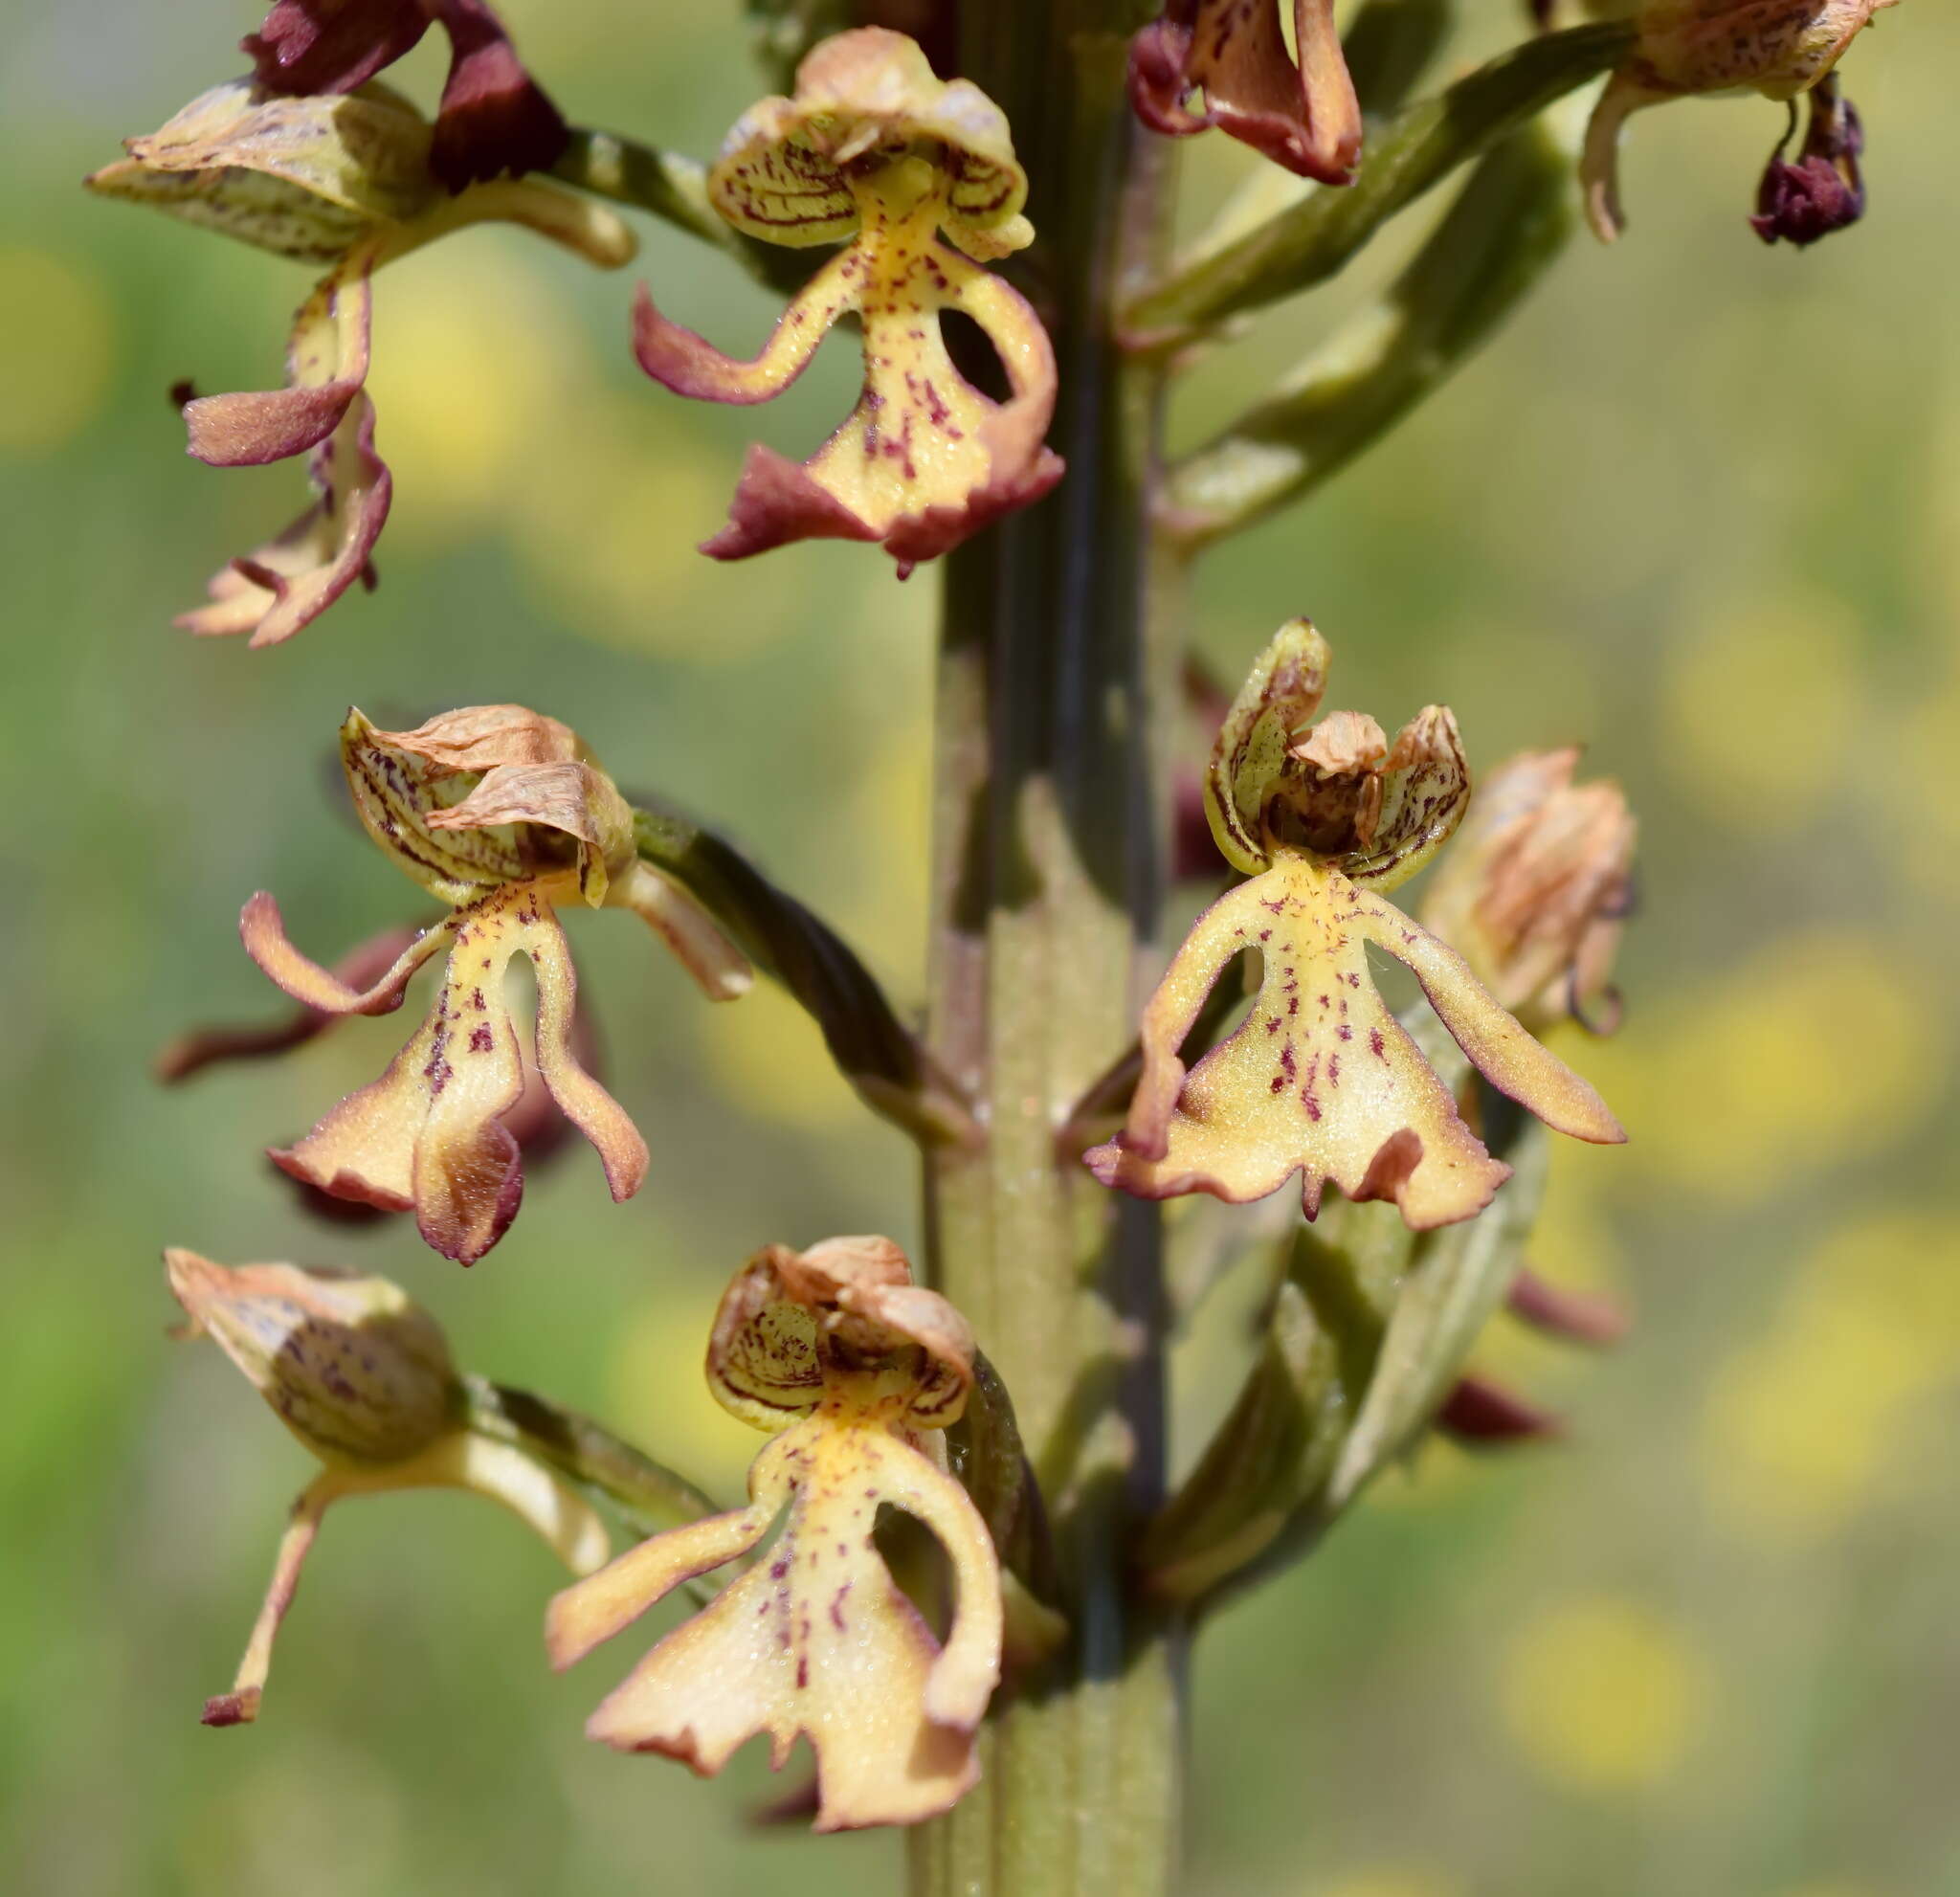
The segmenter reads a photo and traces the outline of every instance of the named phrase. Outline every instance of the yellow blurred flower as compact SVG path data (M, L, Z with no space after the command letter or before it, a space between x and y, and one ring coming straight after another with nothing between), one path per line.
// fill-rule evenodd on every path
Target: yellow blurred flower
M718 1011L720 1018L702 1036L704 1061L723 1094L756 1118L808 1133L857 1125L862 1109L833 1062L817 1027L801 1007L773 983L760 983L745 999L744 1008Z
M583 394L555 419L549 438L561 448L511 496L510 527L529 576L553 614L605 644L693 666L715 668L743 664L813 626L820 606L827 624L848 615L799 562L752 564L733 570L703 558L672 524L714 517L725 501L726 463L701 435L679 425L624 427L611 410L614 398L595 389Z
M1712 1506L1742 1533L1771 1530L1801 1538L1829 1533L1868 1504L1910 1459L1899 1453L1911 1407L1927 1393L1960 1378L1960 1239L1951 1220L1927 1213L1884 1214L1848 1227L1824 1241L1799 1268L1772 1328L1733 1355L1710 1387L1702 1421L1703 1474Z
M1598 1082L1616 1102L1634 1138L1638 1190L1684 1186L1724 1203L1743 1205L1796 1179L1881 1152L1917 1125L1945 1080L1948 1035L1929 1011L1896 941L1880 932L1821 926L1772 940L1725 975L1673 997L1656 994L1638 1028L1589 1051L1589 1064Z
M754 1455L754 1435L712 1398L699 1373L704 1336L715 1306L716 1287L679 1273L663 1273L618 1327L607 1381L606 1420L655 1458L683 1471L710 1494L733 1503L743 1495L746 1471Z
M1771 828L1795 832L1867 773L1856 765L1877 714L1868 703L1859 626L1848 608L1822 595L1806 595L1725 605L1690 621L1669 656L1662 703L1662 742L1676 776L1692 796L1697 811L1755 837Z
M442 268L416 258L390 278L390 300L375 320L386 346L377 348L367 385L386 421L386 451L410 498L394 509L391 538L428 545L454 542L499 522L507 509L524 507L552 484L554 448L568 460L578 446L562 433L568 388L589 351L568 306L513 250L479 237L461 265Z
M1521 1752L1544 1776L1578 1790L1600 1794L1637 1794L1660 1782L1682 1763L1697 1737L1715 1686L1708 1663L1682 1633L1645 1603L1628 1596L1602 1594L1565 1600L1523 1627L1513 1638L1503 1662L1500 1694L1505 1726Z
M1467 1897L1469 1886L1457 1877L1437 1869L1405 1865L1389 1865L1365 1868L1339 1876L1329 1882L1314 1881L1303 1886L1308 1897Z
M0 404L0 450L25 455L44 453L59 447L95 416L106 392L116 351L110 300L91 272L76 261L32 248L0 247L0 355L14 366L5 402Z

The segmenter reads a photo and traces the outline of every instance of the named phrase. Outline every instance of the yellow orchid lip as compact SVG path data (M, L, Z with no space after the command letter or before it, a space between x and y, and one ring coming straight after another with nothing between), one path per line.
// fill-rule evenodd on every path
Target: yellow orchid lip
M737 1274L721 1303L707 1357L709 1386L729 1410L772 1437L749 1472L749 1506L656 1536L553 1599L546 1640L554 1666L565 1668L626 1627L675 1587L754 1550L780 1518L783 1528L768 1560L749 1567L702 1612L658 1642L591 1716L588 1735L623 1751L662 1753L712 1776L747 1739L767 1735L778 1770L801 1735L817 1752L819 1831L916 1822L947 1810L979 1777L971 1739L999 1676L1004 1614L998 1562L988 1529L965 1490L926 1450L924 1433L955 1420L973 1377L971 1331L945 1299L913 1284L903 1254L886 1239L839 1239L802 1252L769 1246ZM872 1537L882 1506L916 1515L944 1544L958 1586L954 1619L943 1647L895 1583Z
M733 360L662 314L643 288L635 312L635 349L644 370L666 388L690 398L744 405L771 400L800 376L829 330L850 313L861 320L865 382L852 415L800 465L760 444L750 449L724 529L702 545L710 557L738 560L808 537L881 543L904 575L1004 515L1041 498L1062 477L1062 461L1043 445L1058 389L1053 346L1033 309L1012 287L969 259L997 257L1033 240L1020 208L1027 189L997 108L969 83L937 81L915 44L902 35L867 27L825 40L799 68L797 97L764 100L737 124L709 178L710 199L734 227L772 242L799 245L849 240L792 301L758 357ZM989 338L1007 374L1009 400L996 404L956 369L940 330L943 309L969 316Z

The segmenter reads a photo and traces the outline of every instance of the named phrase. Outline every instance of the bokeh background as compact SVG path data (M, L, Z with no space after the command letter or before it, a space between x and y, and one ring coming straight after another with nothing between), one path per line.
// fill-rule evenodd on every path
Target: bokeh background
M441 1893L886 1888L896 1843L757 1829L768 1775L747 1756L718 1785L587 1746L578 1728L621 1654L553 1681L538 1648L550 1559L501 1513L461 1498L387 1498L336 1510L308 1573L256 1730L200 1730L200 1697L228 1684L305 1459L212 1349L170 1346L159 1245L385 1269L443 1315L464 1364L579 1404L729 1489L750 1448L700 1385L699 1342L724 1274L758 1241L917 1226L905 1152L828 1073L815 1034L774 993L710 1011L632 925L572 923L612 1082L654 1145L647 1191L614 1209L585 1149L535 1176L518 1227L467 1280L397 1225L347 1232L309 1224L257 1155L380 1068L400 1023L358 1023L292 1058L160 1092L148 1060L185 1024L278 1013L233 924L254 888L277 890L298 941L323 956L419 911L332 795L331 735L349 700L396 723L460 703L523 700L578 725L618 773L708 815L835 920L903 996L919 993L932 573L900 588L875 553L804 547L726 569L689 551L719 521L745 439L813 443L852 392L847 346L770 412L684 405L640 379L624 346L628 287L518 234L479 231L390 268L378 284L374 392L397 491L379 588L265 655L171 632L208 571L296 510L296 470L215 473L187 459L167 387L266 387L304 270L79 192L78 176L236 64L246 0L0 5L0 513L6 539L5 837L5 1315L0 1345L0 1887L25 1893ZM1581 242L1513 328L1359 468L1204 569L1192 634L1230 677L1287 613L1309 610L1337 641L1337 698L1395 722L1431 698L1456 705L1478 761L1574 737L1629 788L1643 822L1643 908L1626 949L1624 1034L1565 1050L1603 1082L1636 1136L1623 1153L1562 1147L1537 1261L1548 1276L1624 1295L1639 1330L1606 1361L1492 1332L1486 1364L1573 1418L1564 1446L1495 1459L1433 1446L1325 1545L1206 1637L1196 1687L1193 1889L1218 1897L1926 1897L1957 1890L1960 1184L1952 1162L1960 824L1960 347L1953 339L1956 20L1924 3L1885 15L1846 66L1871 134L1869 222L1810 256L1762 249L1741 220L1779 110L1753 99L1652 113L1629 136L1630 238L1611 255ZM510 0L521 45L573 116L705 152L755 91L735 7ZM641 266L667 308L733 347L761 338L769 303L702 252L648 225ZM1358 294L1347 286L1277 313L1189 391L1179 433L1216 424ZM1216 195L1239 155L1211 140L1192 150L1194 195ZM1419 211L1360 275L1377 279L1430 214ZM1222 1373L1228 1339L1203 1350L1184 1387ZM433 97L434 43L400 77Z

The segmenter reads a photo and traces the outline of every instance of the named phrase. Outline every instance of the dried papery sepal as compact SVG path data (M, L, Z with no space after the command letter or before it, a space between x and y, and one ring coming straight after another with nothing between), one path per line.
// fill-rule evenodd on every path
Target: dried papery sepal
M526 1084L522 1051L503 984L513 957L530 961L539 997L533 1038L536 1072L563 1113L597 1149L615 1200L637 1192L649 1161L644 1142L622 1108L578 1062L570 1042L577 982L556 909L562 904L632 908L646 916L712 999L733 998L751 983L746 959L679 890L664 887L635 854L633 812L569 728L520 706L467 707L407 732L382 732L357 709L342 728L343 764L358 813L372 837L417 884L454 906L367 988L355 989L301 954L286 938L276 902L263 892L245 906L240 930L249 953L289 995L323 1015L382 1014L399 1007L409 979L440 949L449 955L444 978L429 1015L381 1079L340 1103L303 1140L272 1155L282 1170L332 1195L414 1213L426 1242L465 1264L490 1250L515 1216L523 1190L519 1149L507 1122Z
M170 1288L187 1314L186 1335L209 1334L323 1467L294 1505L270 1586L232 1690L207 1701L202 1720L212 1727L251 1723L258 1714L278 1631L294 1599L302 1567L328 1506L346 1496L432 1487L462 1488L496 1500L530 1526L575 1573L590 1573L608 1557L611 1536L593 1508L559 1472L514 1443L491 1439L471 1428L467 1396L435 1321L388 1280L281 1263L227 1267L180 1248L165 1253Z
M1857 35L1896 0L1647 0L1627 10L1638 36L1628 57L1617 67L1594 109L1587 133L1580 169L1588 220L1602 242L1615 242L1626 225L1618 189L1617 152L1626 119L1637 111L1680 98L1749 88L1775 101L1795 100L1827 78Z
M1131 101L1143 123L1160 133L1181 137L1216 126L1295 174L1337 186L1350 182L1361 153L1363 127L1360 104L1343 55L1331 0L1292 0L1293 50L1289 50L1281 19L1281 0L1167 0L1161 18L1140 31L1130 45L1128 84ZM1203 93L1202 110L1192 107L1194 93Z
M761 354L747 363L729 358L661 314L643 290L635 316L635 348L643 369L665 387L692 398L747 405L772 399L803 373L826 333L848 313L862 320L865 385L857 409L817 453L800 465L763 446L751 447L725 527L702 548L718 559L743 558L801 538L825 537L881 543L904 573L1053 487L1062 464L1043 444L1057 391L1053 347L1030 305L1003 280L968 259L996 259L1033 239L1020 209L1027 188L1000 111L969 81L940 82L912 40L880 28L860 28L823 41L801 64L795 96L764 100L736 123L707 179L710 201L734 229L768 242L796 246L847 242L793 300ZM966 313L986 332L1005 369L1011 397L998 405L961 377L947 350L938 317L947 308Z
M1501 765L1485 779L1420 912L1425 927L1456 948L1498 1000L1537 1034L1566 1018L1588 1019L1611 992L1612 972L1624 923L1630 911L1637 825L1620 786L1609 780L1575 783L1580 749L1520 753Z
M358 581L373 585L370 558L391 503L392 479L375 449L373 408L364 390L370 357L371 277L381 266L454 231L486 221L521 223L605 268L622 266L635 252L632 234L612 212L553 186L528 180L490 182L446 196L431 169L430 127L408 103L379 85L353 96L278 98L241 80L212 88L154 134L126 141L129 156L85 181L98 193L148 205L273 252L332 267L296 315L287 345L287 380L281 389L193 397L184 404L190 454L213 466L254 466L304 455L317 502L278 536L229 564L209 584L209 603L180 617L177 624L199 636L249 635L255 647L278 643L307 625Z
M754 1550L780 1515L784 1528L768 1560L748 1568L702 1613L658 1642L589 1721L588 1734L621 1750L665 1753L710 1776L750 1737L768 1734L776 1769L804 1735L818 1756L817 1830L920 1821L947 1810L978 1777L971 1738L999 1676L1003 1614L998 1561L984 1520L928 1442L962 1412L973 1380L973 1339L964 1320L942 1297L912 1284L904 1255L886 1239L843 1239L802 1251L769 1246L734 1277L716 1317L706 1364L710 1389L732 1414L773 1436L749 1473L750 1506L653 1538L553 1600L546 1635L553 1664L563 1668L627 1626L675 1587ZM943 1648L895 1583L872 1536L882 1505L917 1516L944 1545L958 1589L953 1621Z
M1252 876L1200 916L1144 1013L1142 1072L1122 1133L1086 1156L1102 1182L1154 1199L1201 1190L1233 1202L1263 1197L1300 1172L1305 1214L1313 1218L1328 1182L1350 1199L1392 1199L1410 1227L1421 1230L1475 1216L1507 1175L1459 1112L1454 1094L1376 993L1366 952L1370 944L1409 966L1450 1034L1489 1082L1559 1130L1596 1143L1623 1140L1624 1132L1592 1087L1547 1051L1487 992L1458 954L1382 899L1449 839L1470 800L1470 780L1452 716L1432 705L1389 743L1373 721L1344 713L1312 725L1325 685L1327 644L1305 620L1283 627L1255 666L1218 735L1206 783L1208 811L1222 852ZM1260 988L1240 1028L1188 1070L1177 1053L1225 968L1249 950L1260 956Z

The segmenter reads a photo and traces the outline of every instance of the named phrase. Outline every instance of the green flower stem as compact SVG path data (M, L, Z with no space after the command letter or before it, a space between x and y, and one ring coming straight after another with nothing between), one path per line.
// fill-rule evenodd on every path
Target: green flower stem
M982 1139L927 1154L928 1258L933 1283L964 1310L1009 1388L1046 1502L1068 1640L1055 1658L1004 1688L981 1738L984 1779L952 1812L907 1838L913 1897L1162 1897L1175 1879L1181 1797L1183 1644L1178 1617L1136 1596L1129 1559L1136 1527L1157 1506L1163 1480L1163 1303L1156 1209L1104 1193L1084 1170L1067 1123L1078 1101L1133 1036L1147 945L1168 872L1165 738L1179 704L1175 616L1154 586L1148 531L1160 376L1118 345L1116 300L1160 244L1164 144L1139 132L1124 95L1128 36L1150 9L1132 0L1002 0L961 8L961 70L1005 108L1032 183L1036 246L1008 267L1037 304L1060 359L1059 403L1050 440L1070 465L1054 496L970 542L946 561L938 702L928 1047L974 1099Z
M1513 134L1483 158L1436 232L1380 301L1345 323L1275 393L1174 466L1167 482L1163 525L1182 546L1199 548L1306 496L1381 437L1454 373L1520 304L1562 253L1578 223L1570 145L1542 120Z
M468 1426L475 1434L520 1448L557 1470L593 1499L608 1504L632 1532L643 1538L720 1512L719 1506L694 1485L589 1418L533 1395L472 1375L462 1377Z
M817 1022L835 1064L873 1108L926 1143L969 1141L975 1136L967 1104L899 1017L880 983L841 938L806 906L778 888L724 839L677 816L645 809L635 811L635 838L640 858L689 890L764 972L778 980Z
M755 279L776 290L798 287L810 272L808 259L791 251L756 241L733 230L713 209L706 191L707 167L691 158L647 146L620 134L574 127L568 148L551 169L557 180L650 214L717 249Z
M1186 261L1125 309L1124 331L1134 347L1172 347L1193 340L1224 320L1321 283L1341 270L1386 222L1463 164L1471 161L1560 98L1620 62L1633 44L1634 28L1626 22L1609 22L1539 37L1504 54L1442 92L1410 105L1371 137L1360 173L1348 188L1321 188L1223 247Z

